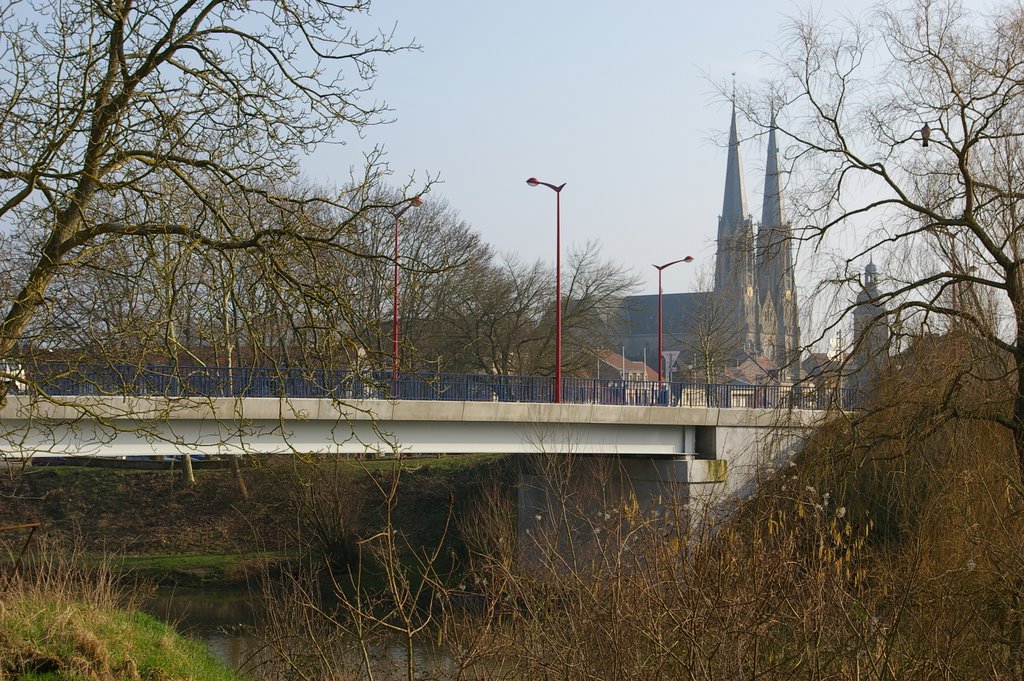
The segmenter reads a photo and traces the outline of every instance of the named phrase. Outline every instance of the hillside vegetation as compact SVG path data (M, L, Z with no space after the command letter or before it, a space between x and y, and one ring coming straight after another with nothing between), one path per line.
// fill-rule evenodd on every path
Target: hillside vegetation
M295 461L246 471L250 499L239 499L228 472L203 472L194 491L179 490L165 474L146 473L165 489L152 500L151 528L165 546L221 552L227 546L281 550L304 560L264 594L277 616L257 632L275 658L253 673L263 680L365 673L380 663L373 651L405 641L408 679L428 672L438 678L679 679L757 678L786 679L1020 678L1024 673L1024 521L1009 432L997 425L960 416L964 401L1009 406L1009 396L997 382L970 382L970 352L952 352L946 341L922 347L881 382L870 410L839 415L815 432L793 463L763 483L759 494L730 509L705 509L667 498L663 513L652 516L627 495L610 494L614 462L558 456L511 460L480 457L364 463ZM522 466L548 482L557 513L530 534L520 533L513 476ZM47 471L40 479L63 480L28 503L81 509L88 485L99 485L108 472ZM133 533L141 520L128 514L97 514L95 526L84 534L94 548L131 532L114 531L119 516ZM428 640L445 650L445 669L421 669L423 657L413 653ZM143 474L118 472L118 488L142 489ZM76 523L43 514L62 533L73 534ZM957 381L960 402L949 400L949 381ZM339 608L319 609L326 591ZM125 496L120 503L129 506L143 497ZM144 539L125 547L158 545Z

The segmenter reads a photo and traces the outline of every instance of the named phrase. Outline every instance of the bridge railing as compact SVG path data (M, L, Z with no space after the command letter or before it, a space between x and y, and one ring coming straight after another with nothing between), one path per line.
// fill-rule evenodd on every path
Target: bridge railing
M396 382L390 372L355 372L346 370L250 367L95 365L53 363L37 365L28 379L36 390L51 396L104 396L329 398L343 400L366 399L546 403L554 400L554 379L550 377L473 374L401 374ZM654 382L567 377L563 379L562 399L564 403L651 406L824 409L832 405L852 408L854 400L853 392L843 389L818 389L811 386L712 384L685 382Z

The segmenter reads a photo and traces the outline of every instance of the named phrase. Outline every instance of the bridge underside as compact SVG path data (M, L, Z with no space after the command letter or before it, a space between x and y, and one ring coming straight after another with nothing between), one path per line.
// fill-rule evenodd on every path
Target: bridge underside
M0 450L14 456L72 456L109 457L196 454L216 455L261 454L425 454L557 452L561 453L667 455L695 452L695 426L669 424L476 421L374 420L367 418L340 417L332 419L228 418L210 413L195 419L182 414L172 418L140 418L126 414L106 414L98 418L81 414L69 419L38 416L3 420Z
M405 455L479 453L539 453L597 455L637 461L629 470L637 481L650 473L657 482L723 482L727 460L729 471L728 487L739 486L790 446L785 441L799 438L799 433L821 416L820 412L779 412L771 410L590 405L362 400L345 402L319 399L231 398L188 399L103 397L79 397L43 400L13 394L0 411L0 457L124 457L128 456L282 454L323 455Z
M774 426L781 415L770 410L726 410L720 409L579 405L430 402L367 400L341 403L323 399L282 400L270 398L149 399L114 397L80 397L46 401L11 395L0 413L0 451L10 456L77 456L116 457L138 455L281 453L333 454L531 453L538 452L655 456L696 455L706 458L722 458L724 443L721 433Z
M513 424L450 423L443 426L422 422L396 421L376 424L314 421L284 423L258 420L233 422L188 419L150 423L122 419L73 423L5 422L0 444L1 451L12 456L63 456L110 457L194 454L219 455L264 454L359 454L396 455L483 453L553 453L663 455L694 454L694 427L591 424Z
M780 413L772 410L455 402L426 402L369 400L342 402L321 399L219 398L201 400L80 397L41 401L17 394L0 409L0 458L58 457L129 457L133 456L282 454L363 456L478 453L579 455L622 475L617 489L651 512L663 513L668 499L690 500L745 493L765 469L774 469L790 458L804 429L820 418L820 412ZM535 533L543 530L551 517L552 491L549 476L525 476L520 487L520 526ZM572 489L580 489L595 478L585 466L572 479ZM550 462L569 461L574 457L539 457Z

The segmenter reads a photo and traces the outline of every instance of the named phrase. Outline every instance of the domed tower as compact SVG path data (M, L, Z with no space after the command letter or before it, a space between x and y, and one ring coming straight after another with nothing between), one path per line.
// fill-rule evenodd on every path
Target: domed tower
M890 335L885 306L881 303L877 268L872 261L865 267L861 281L861 289L858 294L853 312L853 349L849 360L850 376L849 385L859 393L866 393L879 376L887 358Z

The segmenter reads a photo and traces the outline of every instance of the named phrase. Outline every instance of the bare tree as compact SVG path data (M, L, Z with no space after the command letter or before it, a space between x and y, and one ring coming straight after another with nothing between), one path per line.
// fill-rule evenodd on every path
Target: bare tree
M399 226L399 338L403 348L400 358L403 370L418 370L432 363L436 370L451 366L451 356L461 350L451 347L442 329L445 315L466 278L489 264L494 255L480 237L443 198L432 194L422 205L403 213ZM348 303L343 306L346 326L354 342L367 353L368 360L373 366L384 367L390 365L394 298L392 274L394 266L395 213L389 209L365 212L352 238L350 253L337 260L333 272L327 274L339 291L347 292ZM402 192L389 188L378 204L387 205L402 202Z
M461 366L464 370L499 374L550 375L554 370L555 317L554 273L539 262L525 263L513 256L509 256L497 264L490 258L470 261L451 282L443 305L435 309L443 337L453 353L450 366ZM570 251L563 276L562 327L566 370L571 371L591 365L593 354L609 346L613 328L610 319L619 310L621 298L637 286L637 276L611 261L602 259L597 242L589 242Z
M523 375L532 373L538 349L549 343L548 330L540 327L539 322L550 299L544 291L549 278L541 263L526 264L512 255L498 262L491 259L475 262L462 271L459 281L446 292L444 305L436 309L438 356L448 370Z
M343 248L352 221L375 203L365 188L376 183L380 156L371 155L353 190L338 195L306 187L296 189L297 152L381 120L384 105L366 101L375 73L374 57L399 50L387 33L363 38L349 24L351 15L368 10L369 2L341 5L320 1L227 4L219 0L147 0L122 2L42 1L28 8L13 3L0 12L0 222L14 231L12 259L18 263L0 323L0 355L9 355L48 306L51 286L58 277L100 253L131 252L140 242L166 236L165 255L204 251L225 259L230 252L250 252L274 286L305 295L309 283L286 260L294 254ZM153 269L158 260L122 263L121 271ZM326 205L338 211L331 224L311 218Z
M611 260L602 259L599 242L589 241L571 250L568 258L569 270L564 303L563 330L565 337L565 370L576 371L593 364L593 358L597 352L614 346L616 338L612 321L621 309L623 298L637 289L640 283L640 276Z
M793 183L803 187L805 238L822 247L834 237L860 233L864 246L852 259L896 262L888 274L888 287L869 303L902 328L909 324L930 332L966 329L988 349L987 371L953 381L941 401L941 414L997 422L1012 432L1018 477L1024 479L1024 237L1020 215L1024 214L1024 150L1021 123L1024 106L1024 7L1011 3L979 19L954 0L913 0L903 7L881 6L865 24L824 25L812 15L793 21L779 66L782 80L768 85L767 107L749 106L749 113L767 128L776 111L779 130L789 138L789 155L798 174ZM958 397L960 388L981 379L1007 387L1009 401L978 404ZM847 282L854 278L846 271L837 273L832 281Z

